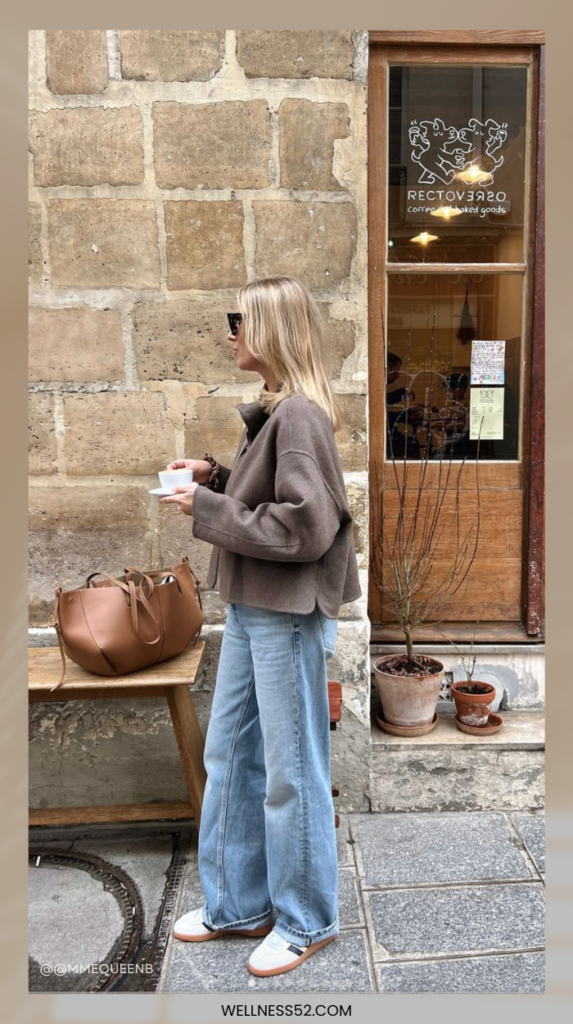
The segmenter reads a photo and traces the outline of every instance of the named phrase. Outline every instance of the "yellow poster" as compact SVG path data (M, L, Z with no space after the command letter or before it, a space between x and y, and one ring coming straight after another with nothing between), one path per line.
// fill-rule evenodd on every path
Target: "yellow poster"
M503 412L504 408L504 387L472 387L470 402L470 440L503 440L504 432Z

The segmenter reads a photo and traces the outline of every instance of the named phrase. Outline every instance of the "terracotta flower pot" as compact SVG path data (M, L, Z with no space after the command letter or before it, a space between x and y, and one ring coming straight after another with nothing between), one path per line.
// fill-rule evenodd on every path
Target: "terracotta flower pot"
M400 675L390 672L391 664L396 662L396 654L377 659L374 663L375 678L385 720L392 725L409 727L431 725L434 719L438 699L441 689L445 669L442 663L432 658L424 656L418 660L436 669L434 674Z
M469 683L465 681L459 681L452 684L451 691L456 705L456 716L460 722L473 727L483 727L487 725L496 693L495 687L488 683L477 681Z

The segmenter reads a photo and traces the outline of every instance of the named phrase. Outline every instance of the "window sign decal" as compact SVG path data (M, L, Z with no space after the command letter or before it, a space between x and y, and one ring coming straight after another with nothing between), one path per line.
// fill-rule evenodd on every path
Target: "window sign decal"
M490 341L478 340L473 340L471 356L471 385L487 384L500 385L505 384L505 340Z
M480 163L480 175L475 177L475 184L480 185L493 183L495 171L503 164L504 157L499 151L508 138L507 123L500 124L491 117L484 123L472 117L466 126L458 130L452 126L446 126L442 119L436 118L432 121L410 121L409 137L412 148L411 159L422 167L422 174L419 179L420 184L434 184L437 178L445 184L450 184L458 176ZM485 154L481 155L482 141L485 137Z
M438 118L432 120L411 120L408 133L412 161L422 169L417 183L421 185L433 185L440 182L448 188L407 188L408 213L429 213L449 211L449 217L462 213L472 213L484 218L489 214L507 215L511 207L505 191L493 189L495 174L504 162L503 147L508 138L508 124L489 117L485 123L473 117L460 130Z
M387 220L388 263L476 264L524 262L524 237L526 186L529 179L527 103L528 67L438 63L390 65L387 98L388 139ZM476 324L477 337L491 337L491 332Z
M496 387L472 387L470 402L470 440L502 440L504 435L504 388Z

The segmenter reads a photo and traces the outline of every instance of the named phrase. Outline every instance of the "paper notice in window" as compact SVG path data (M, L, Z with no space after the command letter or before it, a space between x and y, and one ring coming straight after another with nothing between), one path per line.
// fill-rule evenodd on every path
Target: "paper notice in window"
M504 433L503 429L504 425L503 417L504 407L504 387L472 387L470 402L470 440L503 440Z
M472 344L471 363L471 385L488 384L502 385L505 383L504 374L505 352L505 340L490 341L482 340L474 340Z

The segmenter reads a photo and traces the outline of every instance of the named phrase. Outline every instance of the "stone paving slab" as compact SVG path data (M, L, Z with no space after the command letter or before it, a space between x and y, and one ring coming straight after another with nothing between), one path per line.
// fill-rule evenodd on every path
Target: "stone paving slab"
M336 830L338 861L339 866L354 865L354 856L348 816L341 814L339 827Z
M363 915L358 896L358 880L355 872L350 869L341 869L339 872L339 915L341 928L356 926L364 927Z
M415 814L349 815L350 829L356 844L355 848L358 868L363 886L376 888L425 883L437 883L531 878L532 874L518 845L510 825L502 814L494 813L454 813Z
M432 888L377 892L368 891L364 894L367 918L375 961L387 960L392 957L431 956L436 954L520 951L543 948L544 942L544 911L543 888L540 884L524 883Z
M492 956L376 966L376 971L379 990L385 993L543 993L545 989L545 959L543 953L525 953L500 956Z
M172 949L168 972L164 971L163 978L158 991L174 993L179 992L235 992L239 993L294 992L374 992L375 987L369 971L366 947L366 933L364 929L349 929L341 932L338 938L320 949L297 968L284 974L261 979L250 974L247 967L248 958L261 940L241 936L225 937L203 943L176 942Z
M528 813L512 813L511 818L525 845L540 872L544 872L545 868L545 815Z

